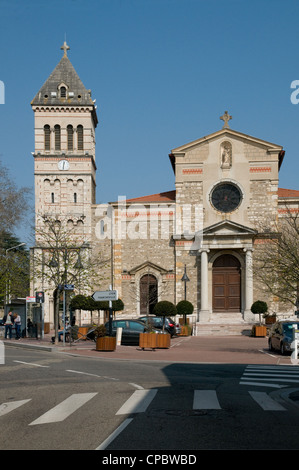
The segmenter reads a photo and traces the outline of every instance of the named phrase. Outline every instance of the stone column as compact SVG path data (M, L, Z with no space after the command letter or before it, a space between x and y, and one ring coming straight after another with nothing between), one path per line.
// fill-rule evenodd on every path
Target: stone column
M252 253L253 249L248 248L250 249L244 249L245 253L245 303L244 320L248 321L252 321L254 320L254 316L251 311L251 307L253 302L253 283L252 260Z
M202 250L201 251L201 307L199 317L199 321L203 322L204 321L209 321L210 312L209 311L209 305L208 301L209 301L208 295L209 291L208 278L208 254L209 250L208 249L204 249Z

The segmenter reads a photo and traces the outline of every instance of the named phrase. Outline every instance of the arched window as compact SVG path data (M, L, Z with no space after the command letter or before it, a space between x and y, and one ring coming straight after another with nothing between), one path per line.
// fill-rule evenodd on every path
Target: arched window
M50 127L49 125L45 125L44 128L44 147L45 151L49 151L50 149Z
M77 193L74 193L74 203L77 203Z
M61 150L61 130L59 125L55 125L54 127L55 143L55 150Z
M67 149L70 151L74 150L73 149L73 127L72 125L68 125L67 128Z
M52 192L51 195L51 203L54 203L55 201L54 196L54 192Z
M60 89L60 97L62 98L66 98L66 87L62 86Z
M82 125L78 125L77 128L77 149L80 150L84 150L83 143L83 127Z
M155 305L158 301L158 283L156 277L150 274L145 274L147 275L142 276L140 280L140 315L144 315L151 314Z

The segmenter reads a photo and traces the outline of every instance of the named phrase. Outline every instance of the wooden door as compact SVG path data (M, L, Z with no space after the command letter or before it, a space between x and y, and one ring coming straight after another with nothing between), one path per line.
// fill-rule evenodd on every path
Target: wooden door
M140 279L140 315L144 315L152 313L154 307L158 300L158 288L157 279L153 275L147 274Z
M240 312L241 306L241 286L240 263L233 255L222 255L214 261L213 270L213 312Z

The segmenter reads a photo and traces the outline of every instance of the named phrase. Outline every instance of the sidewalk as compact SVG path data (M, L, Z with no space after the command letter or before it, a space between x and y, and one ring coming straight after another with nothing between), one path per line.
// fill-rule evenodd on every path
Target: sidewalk
M158 361L188 363L219 363L242 364L264 364L273 365L278 364L291 365L291 361L290 356L282 356L278 353L269 352L268 347L267 338L243 336L201 336L173 337L171 340L171 345L169 349L143 350L137 346L117 346L115 351L108 352L104 351L96 351L96 342L88 340L82 340L70 344L61 342L57 345L52 344L51 340L53 332L46 334L43 339L30 338L26 338L6 340L2 338L5 346L13 346L19 348L32 348L50 352L55 352L104 359L130 360L141 361Z

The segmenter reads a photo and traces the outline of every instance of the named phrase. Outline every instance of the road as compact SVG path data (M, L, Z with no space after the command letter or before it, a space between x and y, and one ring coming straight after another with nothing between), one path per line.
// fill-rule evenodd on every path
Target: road
M52 353L9 347L7 351L5 364L0 366L1 374L0 407L1 439L0 449L15 450L17 441L17 449L44 450L102 450L112 452L117 450L134 451L140 450L188 452L197 450L298 449L299 435L299 404L289 399L289 393L299 387L299 366L285 365L208 364L174 363L155 361L104 359L81 357L59 353Z

